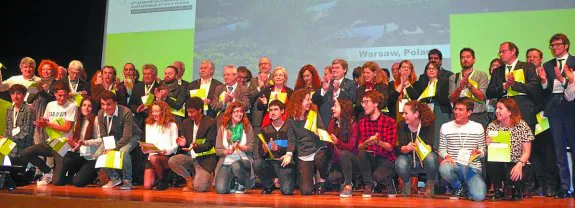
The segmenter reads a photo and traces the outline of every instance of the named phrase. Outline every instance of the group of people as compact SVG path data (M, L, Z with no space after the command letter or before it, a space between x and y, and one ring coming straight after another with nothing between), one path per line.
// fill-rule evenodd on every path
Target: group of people
M416 183L411 178L424 173L424 192L426 197L433 197L438 187L450 187L450 197L483 201L492 187L491 200L511 199L518 200L531 193L566 198L571 184L566 148L575 144L573 102L575 95L574 74L575 58L568 53L570 44L566 34L554 34L548 43L554 57L543 64L542 51L532 48L526 51L527 62L518 61L519 49L513 42L500 43L499 57L491 62L488 74L475 68L475 51L464 47L459 54L462 72L454 73L442 67L442 53L436 49L429 51L424 73L417 77L414 66L409 59L393 64L391 73L371 60L353 70L353 80L346 78L349 63L342 59L336 59L326 68L322 79L313 65L304 65L299 72L294 90L287 86L288 75L284 67L273 68L269 57L260 57L258 74L254 78L247 67L223 66L223 83L213 78L215 64L209 60L201 61L198 79L191 82L183 81L185 66L180 60L165 68L163 80L158 78L157 67L152 64L142 65L141 76L133 63L126 63L123 68L124 79L120 82L113 66L105 66L96 72L90 82L80 61L72 61L67 68L68 75L57 77L59 65L49 60L42 60L39 65L29 57L23 58L20 64L21 74L2 81L0 91L9 90L13 104L6 112L6 129L3 136L17 144L8 156L13 167L6 183L9 188L28 183L29 177L22 177L21 172L35 166L42 177L36 182L39 187L48 184L84 187L94 183L99 171L95 163L100 156L115 152L121 153L121 168L102 168L110 180L101 188L130 189L141 174L144 188L162 190L169 188L168 175L172 172L185 179L184 191L204 192L214 188L218 194L244 193L260 181L262 194L270 194L278 187L282 195L291 195L297 187L302 195L323 194L330 184L339 184L340 197L351 197L355 187L363 187L362 197L371 197L377 186L389 196L410 196ZM489 160L488 146L492 145L500 132L510 132L507 162ZM58 140L68 144L70 150L61 153ZM545 118L549 123L549 130L536 131L543 126ZM33 73L37 68L39 77Z

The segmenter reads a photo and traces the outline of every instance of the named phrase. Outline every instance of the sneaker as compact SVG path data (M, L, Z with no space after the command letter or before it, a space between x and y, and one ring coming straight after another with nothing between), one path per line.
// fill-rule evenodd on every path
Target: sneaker
M396 197L397 193L397 189L396 188L395 183L392 179L390 183L386 185L386 188L388 196L389 197L391 198Z
M37 186L45 186L49 184L50 183L51 183L53 175L53 171L48 172L50 173L44 173L41 179L37 182Z
M121 187L120 185L120 190L131 190L132 188L132 186L131 181L125 180L122 183Z
M368 198L372 197L373 191L373 189L374 185L372 184L366 184L364 187L364 191L362 195L363 198Z
M241 184L237 184L237 188L235 192L233 193L240 194L244 194L246 192L246 188L242 185Z
M453 188L452 190L452 194L449 199L456 200L460 198L465 198L465 191L462 185L461 187L457 188Z
M352 196L353 189L351 184L346 184L348 185L343 185L342 192L341 190L340 197L345 198L353 197Z
M113 188L121 184L121 180L117 179L118 180L111 180L107 182L109 183L106 183L106 184L102 186L102 188L107 189Z
M234 182L232 186L230 188L230 192L228 193L235 193L238 189L238 185L240 185L236 182Z

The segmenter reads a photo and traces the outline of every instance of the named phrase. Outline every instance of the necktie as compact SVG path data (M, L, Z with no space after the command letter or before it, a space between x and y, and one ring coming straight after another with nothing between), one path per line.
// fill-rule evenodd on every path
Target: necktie
M559 70L560 70L563 77L564 77L566 76L563 69L563 63L564 59L557 59L557 60L559 63Z
M112 121L112 116L107 116L108 120L107 124L110 125Z
M505 80L507 80L507 76L508 76L512 69L512 66L511 65L507 65L506 67Z

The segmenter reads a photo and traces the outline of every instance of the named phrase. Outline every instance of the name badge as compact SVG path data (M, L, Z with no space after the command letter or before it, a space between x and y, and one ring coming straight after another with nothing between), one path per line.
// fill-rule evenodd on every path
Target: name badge
M12 129L12 136L14 136L20 133L20 127L16 127Z
M458 163L467 166L469 164L469 160L471 156L471 150L465 149L460 149L457 156L456 161Z

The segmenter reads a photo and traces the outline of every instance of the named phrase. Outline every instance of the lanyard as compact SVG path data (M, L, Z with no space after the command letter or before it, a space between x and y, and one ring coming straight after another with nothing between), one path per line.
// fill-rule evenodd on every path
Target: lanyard
M111 128L113 121L113 115L111 116L107 116L108 121L107 128L108 136L109 136L111 129Z
M415 138L414 140L413 133L409 127L408 128L410 132L410 135L412 142L416 142L415 141L419 135L421 127L421 120L418 126ZM416 155L415 151L412 151L413 165L414 169L416 166L416 162L415 164L416 160L415 162ZM420 159L421 167L423 167L423 163L421 157Z
M150 85L149 89L146 84L144 84L145 90L145 95L149 95L151 90L153 87L155 83L155 81Z
M19 112L19 110L13 109L14 110L13 113L13 127L16 127L17 119Z
M69 81L69 85L71 90L73 91L71 92L77 93L77 91L79 84L79 80L78 80L74 87L71 81Z

